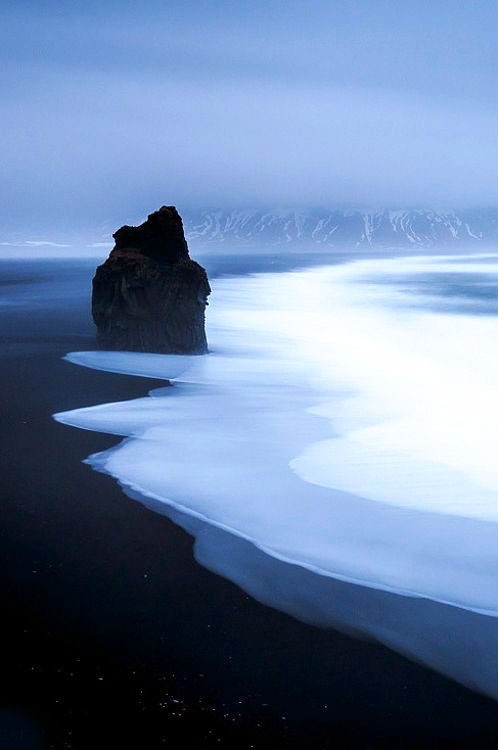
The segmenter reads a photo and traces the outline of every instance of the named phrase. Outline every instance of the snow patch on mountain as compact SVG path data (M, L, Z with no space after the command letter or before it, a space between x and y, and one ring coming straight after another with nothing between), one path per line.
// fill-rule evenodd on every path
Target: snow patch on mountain
M245 245L249 246L308 244L328 247L383 248L426 248L458 245L469 246L485 242L493 243L498 241L498 209L453 211L438 211L430 209L334 210L225 210L220 209L184 213L184 222L188 240L199 246Z

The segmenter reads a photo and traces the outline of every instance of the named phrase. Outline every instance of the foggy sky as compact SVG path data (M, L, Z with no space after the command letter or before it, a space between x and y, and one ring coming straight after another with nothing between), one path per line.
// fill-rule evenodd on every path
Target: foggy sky
M493 0L475 2L359 0L274 0L108 1L0 0L0 36L2 149L0 222L11 227L29 218L54 225L59 221L102 221L110 216L139 217L166 202L183 208L226 206L350 207L498 205L498 4Z

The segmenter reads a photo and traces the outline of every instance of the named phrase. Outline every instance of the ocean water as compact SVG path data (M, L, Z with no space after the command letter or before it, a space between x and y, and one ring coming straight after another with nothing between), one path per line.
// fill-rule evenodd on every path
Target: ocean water
M133 401L101 404L54 415L56 419L72 426L121 435L124 439L109 450L89 457L88 464L117 478L126 493L185 527L195 539L195 555L201 564L230 579L259 600L313 624L370 636L476 689L498 697L498 359L495 343L498 338L498 256L486 255L367 259L336 265L214 278L208 317L209 355L197 357L83 351L66 355L72 363L98 369L173 380L174 387L159 388Z

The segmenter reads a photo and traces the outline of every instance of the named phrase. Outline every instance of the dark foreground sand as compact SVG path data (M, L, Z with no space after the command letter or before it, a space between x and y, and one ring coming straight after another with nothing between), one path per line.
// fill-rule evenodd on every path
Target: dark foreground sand
M80 309L78 336L67 335L67 315L62 308L46 314L27 310L0 317L9 328L1 364L2 432L2 479L0 569L3 638L0 642L2 665L0 681L0 748L184 748L190 744L196 748L453 748L498 747L498 705L377 645L309 627L255 602L230 583L201 568L192 559L190 538L184 531L123 495L115 482L80 463L88 454L110 446L117 438L73 429L51 421L52 412L103 402L136 397L163 383L81 369L59 359L67 351L92 347L91 329Z

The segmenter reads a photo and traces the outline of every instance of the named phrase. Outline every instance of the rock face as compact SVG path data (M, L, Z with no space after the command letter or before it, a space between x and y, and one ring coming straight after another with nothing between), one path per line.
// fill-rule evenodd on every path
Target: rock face
M164 206L157 211L149 215L146 222L137 227L123 226L113 235L116 244L105 263L97 268L93 282L92 313L97 329L97 341L100 349L164 353L201 354L208 351L205 330L205 309L210 288L206 272L199 264L190 259L181 217L174 206Z

